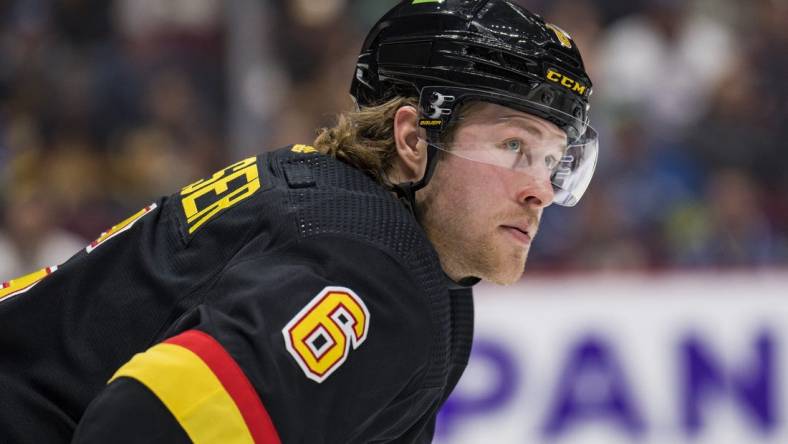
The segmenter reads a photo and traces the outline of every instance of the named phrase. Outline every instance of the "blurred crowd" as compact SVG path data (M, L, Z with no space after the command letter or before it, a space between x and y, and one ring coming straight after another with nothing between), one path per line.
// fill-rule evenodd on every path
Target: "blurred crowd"
M352 106L347 92L356 56L366 31L394 1L346 0L266 0L248 10L261 15L260 54L248 55L261 62L233 79L227 72L245 56L227 50L235 24L222 0L6 0L0 8L0 280L59 263L103 231L152 201L224 166L240 156L293 143L310 143L318 127L332 124L335 113ZM762 267L788 266L788 166L788 153L780 152L788 135L788 2L779 0L521 0L524 4L570 32L580 47L594 83L592 122L601 135L600 165L587 195L577 207L547 209L528 270L568 270ZM232 113L243 99L261 139L241 147L234 143ZM240 100L231 91L249 91Z

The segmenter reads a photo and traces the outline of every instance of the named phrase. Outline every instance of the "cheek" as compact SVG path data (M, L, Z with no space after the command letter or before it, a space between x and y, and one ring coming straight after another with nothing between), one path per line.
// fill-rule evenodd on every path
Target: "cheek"
M505 198L504 193L504 184L500 169L495 167L470 161L457 162L457 168L452 171L452 182L447 191L448 196L455 205L457 217L465 219L473 226L483 227L488 225L498 208L502 206L502 202Z
M506 198L507 190L507 184L511 183L509 176L516 173L506 169L491 165L479 163L473 163L471 167L465 173L465 178L464 187L467 193L475 196L475 198L482 207L494 207L499 203Z
M477 236L481 230L487 231L497 220L496 216L507 207L507 184L512 182L507 175L516 173L497 167L464 159L450 155L442 160L428 186L427 201L433 212L432 217L437 223L455 225L460 224L467 229L471 229Z

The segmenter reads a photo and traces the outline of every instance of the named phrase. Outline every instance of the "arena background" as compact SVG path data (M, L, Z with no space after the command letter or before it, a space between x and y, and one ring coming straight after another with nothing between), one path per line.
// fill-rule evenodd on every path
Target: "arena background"
M521 2L571 33L580 47L594 83L592 122L602 136L600 165L587 195L576 208L548 208L522 283L504 288L482 285L477 290L477 338L468 372L441 415L437 440L441 443L771 443L786 442L788 303L788 162L788 0L530 0ZM244 156L292 143L310 143L318 127L332 124L334 113L352 105L347 92L356 56L367 28L395 2L334 0L6 0L0 8L0 281L59 263L109 227L151 202Z

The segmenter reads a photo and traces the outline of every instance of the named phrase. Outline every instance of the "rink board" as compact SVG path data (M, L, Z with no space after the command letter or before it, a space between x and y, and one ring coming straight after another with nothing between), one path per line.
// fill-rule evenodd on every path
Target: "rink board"
M751 444L788 442L785 422L788 381L786 346L788 339L788 272L732 273L588 275L527 278L510 288L481 285L476 290L476 331L472 358L465 375L441 414L436 442L440 444L518 443L609 444L636 442L646 444Z

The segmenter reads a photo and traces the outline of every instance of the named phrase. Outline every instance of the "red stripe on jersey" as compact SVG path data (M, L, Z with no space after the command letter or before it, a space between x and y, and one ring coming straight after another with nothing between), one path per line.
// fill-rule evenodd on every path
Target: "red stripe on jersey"
M252 437L257 444L281 444L278 434L268 414L255 390L241 368L221 344L208 334L198 330L189 330L163 342L185 347L201 358L216 376L234 401L242 415Z

